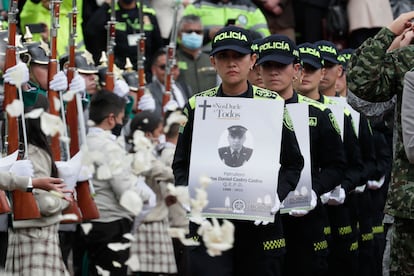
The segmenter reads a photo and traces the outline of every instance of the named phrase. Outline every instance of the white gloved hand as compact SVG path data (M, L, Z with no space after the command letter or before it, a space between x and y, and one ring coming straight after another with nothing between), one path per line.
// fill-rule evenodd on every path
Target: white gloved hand
M375 190L381 188L383 186L385 179L385 175L381 177L378 181L374 180L368 180L367 183L367 187L372 190Z
M86 87L86 84L84 78L79 75L80 74L76 72L70 84L69 85L69 89L70 91L81 92L85 91Z
M123 98L128 95L129 91L130 91L129 88L128 83L127 85L126 81L119 79L118 79L115 81L114 90L113 92L120 97Z
M58 177L64 179L64 183L66 184L68 189L72 190L75 188L77 180L79 174L80 166L78 165L71 164L70 161L56 161L55 163L58 170Z
M81 182L86 181L92 178L93 175L90 170L88 166L85 166L83 165L80 170L79 174L77 178L77 182Z
M289 211L289 215L296 217L301 217L307 214L316 207L317 203L317 198L316 194L312 189L311 195L310 208L307 210L295 209L291 209L293 210Z
M176 101L171 99L171 100L167 102L165 106L163 108L163 112L165 113L169 111L173 111L177 110L178 106L179 107L177 102Z
M365 183L364 185L356 186L355 189L355 193L363 193L365 189L366 185Z
M152 96L153 95L148 94L144 94L140 99L137 106L138 110L145 111L143 110L154 111L155 109L155 101Z
M20 62L17 64L7 69L4 75L3 74L4 81L13 85L18 86L29 81L29 72L28 68L26 64L22 62Z
M271 215L275 215L279 210L281 205L281 203L279 199L278 194L277 196L276 194L274 203L270 211ZM255 220L254 223L256 226L261 225L265 225L269 224L269 221Z
M32 177L34 172L33 165L31 161L29 160L18 160L11 166L10 171L11 172L18 176L23 176Z
M333 205L335 206L343 204L345 200L346 196L345 191L343 188L339 188L339 189L338 193L331 192L331 194L328 201L328 205Z
M49 88L52 90L57 91L65 91L67 88L67 78L64 72L63 71L59 71L53 78L50 82L49 84Z
M332 192L329 192L325 193L320 196L322 204L326 204L329 200L331 193Z

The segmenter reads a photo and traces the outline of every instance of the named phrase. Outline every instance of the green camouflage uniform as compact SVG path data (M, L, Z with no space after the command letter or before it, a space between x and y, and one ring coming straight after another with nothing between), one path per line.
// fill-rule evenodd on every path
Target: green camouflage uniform
M349 71L347 77L349 89L357 96L365 100L373 102L381 102L389 100L397 94L397 104L394 125L394 152L392 178L385 211L395 217L395 230L392 242L390 275L414 275L414 164L410 164L406 156L403 145L401 123L401 108L404 74L414 68L414 45L403 47L387 53L387 50L396 36L388 29L384 27L376 36L367 40L356 50L349 63Z

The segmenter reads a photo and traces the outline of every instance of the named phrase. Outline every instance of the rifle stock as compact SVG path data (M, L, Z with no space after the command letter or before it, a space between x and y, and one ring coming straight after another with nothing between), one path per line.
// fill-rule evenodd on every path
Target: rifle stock
M14 220L19 220L40 218L41 216L37 203L32 193L31 193L16 190L12 192L13 212ZM16 17L18 9L18 0L14 0L10 2L9 16L8 20L9 24L8 44L6 51L5 70L15 65L16 65L16 56L17 52L16 47L16 26L17 22ZM10 154L19 149L19 134L18 117L12 117L7 113L7 137L6 141L7 145L7 153ZM3 109L17 98L17 90L15 86L5 82L4 87L4 96Z

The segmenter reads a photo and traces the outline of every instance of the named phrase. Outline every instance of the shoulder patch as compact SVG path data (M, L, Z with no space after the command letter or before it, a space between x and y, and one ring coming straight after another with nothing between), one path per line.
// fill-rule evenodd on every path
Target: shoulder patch
M284 109L284 115L283 122L284 124L289 130L294 131L293 124L289 114L286 107Z
M332 125L338 134L339 135L341 135L341 133L339 125L333 113L331 111L328 116L329 116L329 119Z

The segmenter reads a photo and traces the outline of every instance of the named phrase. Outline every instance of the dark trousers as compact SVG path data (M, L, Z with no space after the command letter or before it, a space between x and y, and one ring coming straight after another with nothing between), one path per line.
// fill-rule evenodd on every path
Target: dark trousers
M180 240L176 238L172 238L174 250L175 258L177 266L178 275L181 276L191 276L189 269L189 258L188 247L182 244Z
M0 269L5 268L5 264L7 255L8 241L8 232L0 232Z
M198 237L201 242L200 246L191 247L189 252L190 258L190 265L191 275L202 276L249 276L253 275L268 276L281 276L283 272L283 267L285 251L283 236L281 230L281 223L280 218L277 214L275 223L270 223L267 225L261 225L257 226L251 221L247 221L231 220L235 227L234 240L233 248L224 252L219 256L212 257L207 253L206 249L201 240L196 234L198 226L190 222L190 235L193 237Z
M110 271L110 276L118 276L127 275L127 267L125 264L129 257L129 249L114 251L108 248L108 243L125 243L130 242L122 236L125 234L131 232L132 222L127 219L122 219L107 223L99 222L92 222L92 228L88 235L85 236L85 244L89 259L89 275L98 275L96 268L98 266L105 270ZM113 267L113 260L121 264L121 267Z

